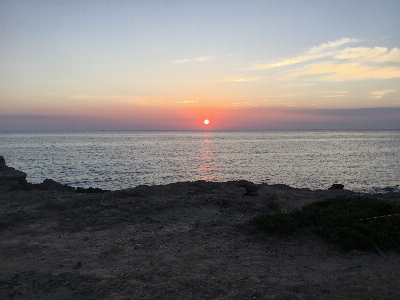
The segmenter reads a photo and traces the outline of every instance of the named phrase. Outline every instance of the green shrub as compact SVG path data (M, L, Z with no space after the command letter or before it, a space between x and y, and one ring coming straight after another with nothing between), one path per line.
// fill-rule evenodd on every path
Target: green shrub
M314 202L304 206L301 210L297 210L287 213L262 214L253 218L251 223L264 229L268 232L282 232L286 233L293 232L302 227L310 227L313 232L331 242L339 245L342 249L349 250L353 249L364 250L372 250L375 245L383 249L387 249L396 247L400 245L400 216L373 218L374 217L382 216L400 213L400 205L386 201L363 197L344 197Z

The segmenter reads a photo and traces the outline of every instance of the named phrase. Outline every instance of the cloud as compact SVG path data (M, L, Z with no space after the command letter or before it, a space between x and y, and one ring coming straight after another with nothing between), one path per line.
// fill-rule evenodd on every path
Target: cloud
M233 103L229 103L229 106L238 107L259 107L256 104L248 102L235 102Z
M176 104L185 104L196 103L199 101L189 100L185 100L187 101L183 101L173 102Z
M385 95L390 93L394 93L398 91L397 90L391 89L386 89L388 90L384 90L371 92L371 96L372 95L374 99L380 99Z
M307 61L324 57L325 56L329 56L330 54L328 53L324 53L326 54L308 55L301 55L294 58L284 60L269 64L263 64L255 65L251 68L254 70L261 70L275 68L279 68Z
M330 95L322 96L325 98L339 98L346 97L346 95L342 94L332 94L334 95Z
M184 59L171 61L172 64L182 64L192 62L201 62L209 60L213 59L211 58L213 57L202 56L204 57L200 57L188 59Z
M95 97L91 95L81 94L80 95L76 95L71 97L73 99L81 99L81 100L85 99L89 99Z
M211 57L199 57L193 60L197 61L206 61L211 59Z
M364 66L358 63L353 62L351 63L341 63L328 62L322 63L314 64L307 66L305 70L295 72L291 74L294 77L309 75L320 75L324 76L320 79L339 81L348 80L380 79L400 78L400 67L392 66Z
M338 40L319 45L311 48L306 52L295 57L267 64L259 64L252 67L253 70L278 69L286 67L281 73L285 79L292 79L296 77L309 75L318 76L322 80L332 80L336 81L351 80L378 79L383 79L400 78L400 67L398 64L400 61L400 49L395 47L391 49L384 47L348 47L344 49L338 48L349 43L357 42L360 40L347 38L343 38ZM292 68L293 65L297 65L296 69Z
M124 95L108 95L110 96L105 96L104 99L119 100L127 100L125 99L129 98Z
M336 48L344 44L354 42L358 42L359 40L357 39L343 38L341 39L323 44L320 45L312 48L307 52L312 53L317 53L321 52L326 49L335 48Z
M259 64L252 67L253 70L260 70L274 68L279 68L308 61L314 60L331 56L335 53L330 51L324 52L325 50L330 49L336 48L347 43L353 42L357 42L357 39L343 38L342 39L331 42L314 47L310 49L304 54L300 55L296 57L287 59L273 63L267 64Z
M268 96L268 98L280 98L293 97L297 95L293 94L280 94L278 95Z
M331 92L328 92L329 94L321 97L328 98L342 98L347 96L348 92L346 91L335 91Z
M341 53L335 56L335 59L352 59L354 60L358 59L363 61L367 61L385 63L391 62L395 63L400 62L400 49L394 48L389 52L387 48L383 47L365 48L367 47L359 47L355 48L348 48L344 49Z
M305 87L314 86L317 84L313 83L301 83L297 84L289 84L286 86L291 87Z
M239 78L231 78L227 79L227 81L234 82L243 82L256 81L260 78L254 77L241 77Z

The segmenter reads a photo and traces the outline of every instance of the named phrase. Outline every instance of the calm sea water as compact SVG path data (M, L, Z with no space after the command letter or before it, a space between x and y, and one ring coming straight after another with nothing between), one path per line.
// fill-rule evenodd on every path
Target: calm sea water
M369 192L399 191L400 177L400 131L278 131L234 132L96 132L74 133L0 133L0 155L4 156L8 165L27 173L29 182L39 183L48 178L73 186L87 187L91 186L114 190L132 187L143 184L151 185L194 180L222 181L244 179L258 183L278 183L287 184L293 187L304 187L312 189L325 189L334 183L343 183L346 189Z

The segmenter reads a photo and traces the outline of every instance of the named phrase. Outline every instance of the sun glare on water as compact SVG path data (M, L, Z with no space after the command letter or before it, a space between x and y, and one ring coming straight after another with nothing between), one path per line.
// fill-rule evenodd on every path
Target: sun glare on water
M207 119L205 119L204 122L205 125L207 125L211 122Z

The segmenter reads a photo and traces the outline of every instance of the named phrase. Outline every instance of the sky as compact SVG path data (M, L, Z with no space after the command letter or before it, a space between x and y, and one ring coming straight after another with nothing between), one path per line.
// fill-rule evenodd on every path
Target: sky
M282 129L400 129L400 1L394 0L303 0L189 1L76 1L0 0L0 131L132 130L257 130ZM204 119L210 119L208 126L203 123Z

